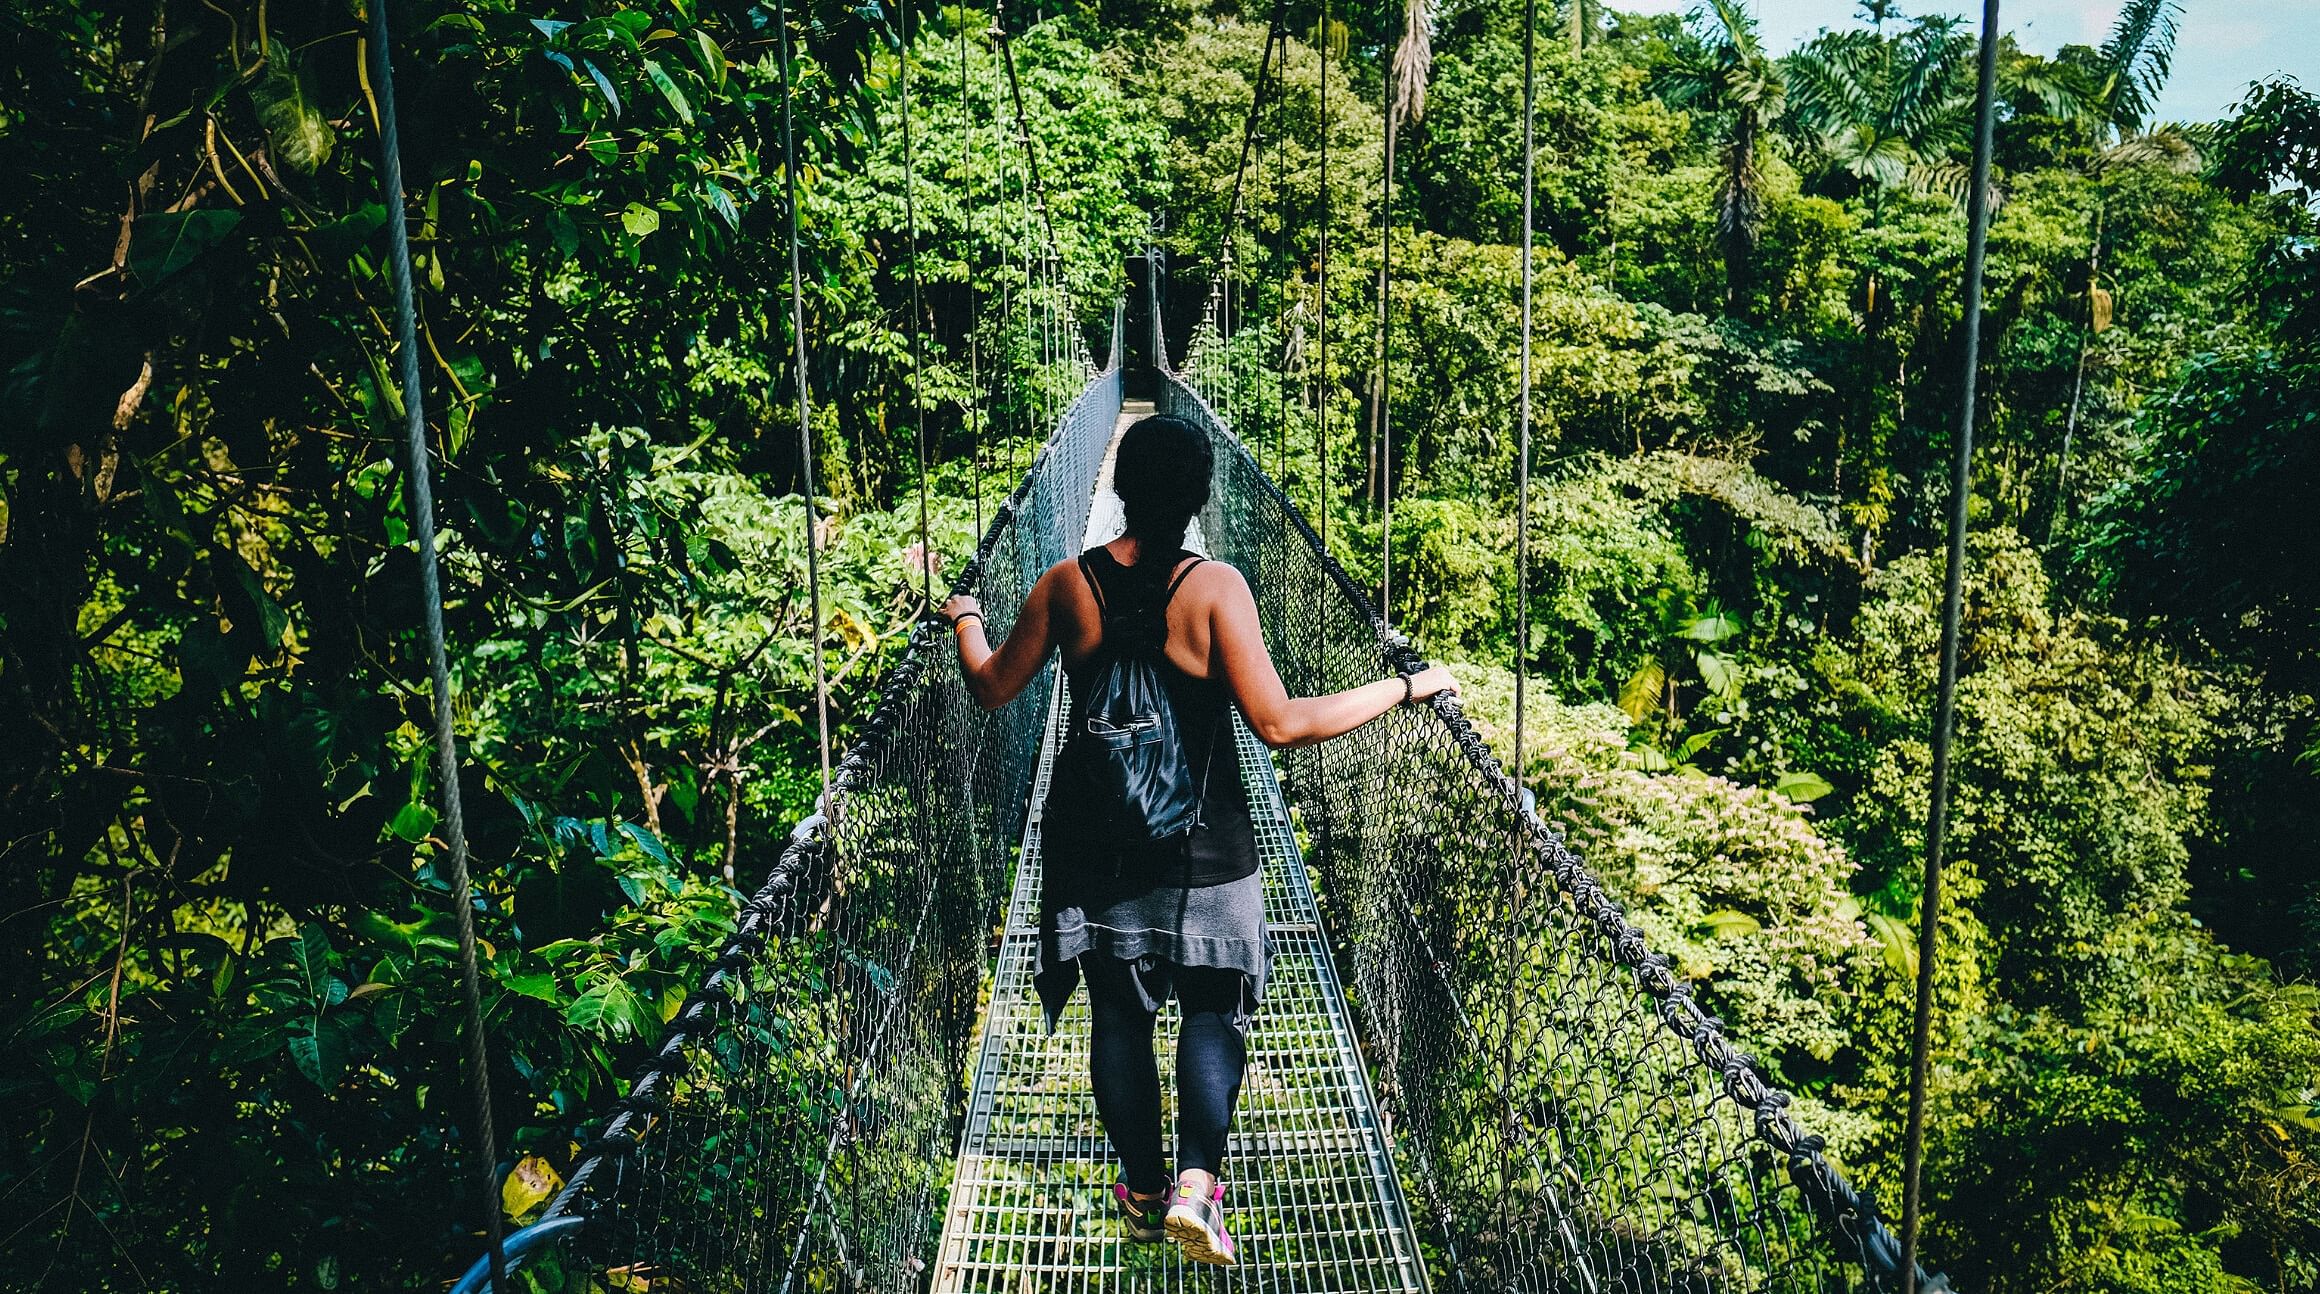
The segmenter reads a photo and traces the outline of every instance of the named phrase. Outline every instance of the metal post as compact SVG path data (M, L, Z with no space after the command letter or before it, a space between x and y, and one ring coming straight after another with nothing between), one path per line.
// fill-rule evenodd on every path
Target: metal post
M1986 250L2000 0L1984 0L1977 97L1977 129L1968 204L1969 236L1965 272L1961 391L1952 478L1939 685L1933 736L1931 778L1918 951L1909 1102L1906 1132L1902 1279L1905 1294L1917 1294L1917 1246L1922 1207L1921 1185L1942 860L1958 667L1966 536L1971 483L1971 454L1976 412L1983 274Z
M435 721L436 764L442 803L441 835L449 854L466 1020L466 1046L476 1142L475 1165L483 1210L493 1291L506 1290L506 1264L496 1172L496 1138L490 1092L474 919L442 605L427 435L391 59L387 0L370 0L370 43L376 74L382 183L385 199L408 460L411 527L417 541Z

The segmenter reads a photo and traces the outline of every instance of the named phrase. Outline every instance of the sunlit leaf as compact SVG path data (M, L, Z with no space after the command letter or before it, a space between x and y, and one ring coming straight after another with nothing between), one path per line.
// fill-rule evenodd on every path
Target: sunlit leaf
M1723 909L1709 914L1701 919L1697 927L1703 934L1716 939L1738 938L1759 933L1762 928L1760 921L1749 914L1732 909Z
M1830 794L1835 788L1817 773L1794 771L1780 774L1774 784L1774 789L1791 800L1801 803L1809 803Z
M437 811L429 805L416 801L405 804L396 814L389 824L389 830L396 836L408 842L417 843L426 840L438 821Z
M646 59L643 64L646 74L682 122L688 126L694 124L694 109L672 76L656 60Z
M547 1161L535 1155L526 1155L519 1158L510 1170L502 1184L501 1201L504 1212L511 1221L526 1221L532 1212L553 1197L563 1187L563 1179Z

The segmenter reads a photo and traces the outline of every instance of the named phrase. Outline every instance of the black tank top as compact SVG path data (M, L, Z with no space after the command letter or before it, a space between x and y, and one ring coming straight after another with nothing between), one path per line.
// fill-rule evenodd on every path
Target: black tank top
M1129 858L1117 843L1086 839L1054 840L1058 852L1051 860L1053 875L1074 890L1083 884L1115 895L1161 886L1196 887L1241 880L1258 870L1259 859L1231 716L1230 694L1222 679L1197 679L1163 660L1160 671L1175 711L1195 783L1203 788L1199 821L1186 848L1167 847ZM1123 565L1102 545L1086 551L1082 568L1094 579L1099 600L1114 618L1165 603L1171 595L1171 573L1190 553L1181 549L1166 560ZM1067 666L1073 700L1069 732L1081 729L1080 697L1086 694L1086 677Z

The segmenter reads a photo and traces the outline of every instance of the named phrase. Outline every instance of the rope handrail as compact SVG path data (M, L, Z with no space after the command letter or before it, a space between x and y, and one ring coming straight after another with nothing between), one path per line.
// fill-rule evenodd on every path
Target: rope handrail
M564 1185L537 1222L508 1238L509 1259L535 1262L578 1240L591 1221L618 1204L630 1161L643 1151L655 1123L667 1119L697 1054L736 1024L735 1006L756 994L750 972L800 913L800 904L825 901L835 880L829 851L856 798L891 759L909 707L922 699L928 681L954 678L947 633L930 618L915 626L900 656L873 684L877 703L856 741L832 768L830 790L793 828L766 880L741 909L735 929L702 982L669 1021L659 1046L596 1136L585 1145ZM1095 466L1119 404L1119 327L1115 321L1111 363L1060 418L1019 483L997 507L973 554L950 585L952 593L978 593L993 614L1012 615L1013 606L999 607L992 581L1007 583L1016 603L1045 564L1008 551L1021 534L1021 522L1040 517L1034 501L1092 490ZM480 1259L453 1288L455 1294L491 1289L486 1263ZM866 1059L891 1042L892 1012L887 1013L858 1053ZM1076 542L1077 527L1068 523L1041 548L1064 549ZM793 1230L801 1242L817 1211L809 1208ZM825 1175L816 1180L817 1194L828 1189ZM889 969L896 976L913 969L905 965ZM835 1151L822 1154L824 1173Z
M1791 1096L1771 1082L1754 1060L1724 1035L1722 1023L1701 1007L1664 955L1650 951L1644 933L1627 919L1623 906L1539 814L1520 782L1499 760L1465 714L1455 693L1433 697L1426 707L1469 769L1519 822L1533 854L1576 910L1594 925L1616 957L1655 1000L1657 1019L1689 1046L1703 1067L1721 1077L1723 1094L1751 1116L1753 1136L1785 1159L1788 1176L1819 1221L1841 1241L1878 1291L1902 1289L1902 1243L1871 1200L1859 1193L1825 1156L1826 1140L1803 1130L1786 1111ZM1352 575L1323 546L1318 534L1277 483L1265 475L1250 448L1215 413L1203 394L1172 372L1162 379L1172 401L1165 410L1197 421L1230 448L1229 463L1242 470L1239 485L1257 488L1310 548L1330 586L1371 635L1381 662L1397 674L1413 674L1428 665L1407 639L1390 625ZM1917 1269L1915 1289L1948 1291L1947 1278ZM1432 972L1442 976L1444 961L1434 958Z

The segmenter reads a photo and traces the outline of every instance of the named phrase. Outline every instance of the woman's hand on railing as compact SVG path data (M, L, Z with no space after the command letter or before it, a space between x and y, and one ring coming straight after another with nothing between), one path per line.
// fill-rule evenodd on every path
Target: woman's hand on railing
M938 618L947 626L954 626L962 616L981 616L981 610L978 600L970 595L956 594L947 599L937 611Z
M1459 685L1446 666L1439 663L1430 663L1426 668L1409 677L1410 687L1410 697L1413 703L1424 702L1439 694L1448 693L1454 695L1459 692Z

